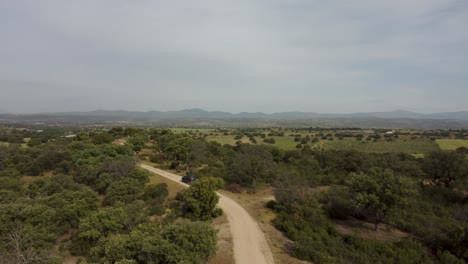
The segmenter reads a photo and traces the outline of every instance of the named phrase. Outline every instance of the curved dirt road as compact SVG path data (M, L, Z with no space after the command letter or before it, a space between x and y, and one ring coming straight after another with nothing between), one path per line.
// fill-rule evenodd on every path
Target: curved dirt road
M267 243L264 235L256 221L238 204L233 200L219 193L218 194L220 197L218 205L221 209L222 208L228 219L233 239L234 249L234 259L237 264L249 264L253 263L258 264L274 264L272 253ZM180 181L182 177L151 166L140 164L141 167L178 183L187 187L190 186Z

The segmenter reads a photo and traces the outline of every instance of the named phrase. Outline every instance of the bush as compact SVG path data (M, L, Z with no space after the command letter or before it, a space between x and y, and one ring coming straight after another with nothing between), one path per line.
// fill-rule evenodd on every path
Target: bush
M216 218L223 215L224 212L223 211L221 208L215 208L212 213L211 216L214 218Z
M235 183L231 183L233 184L230 184L224 189L233 193L242 193L242 189L239 184Z
M166 211L166 207L159 203L153 203L155 204L150 204L148 208L148 215L163 215Z
M167 183L161 183L157 184L150 184L146 186L145 185L144 194L144 199L147 201L153 201L161 204L165 201L169 194L168 190L168 186Z
M354 212L354 208L351 195L348 190L344 188L334 187L329 190L324 196L324 201L325 205L324 208L328 214L330 218L337 219L348 219Z
M180 163L176 161L172 161L170 164L169 169L172 169L173 170L178 168L180 164Z
M209 220L219 200L219 198L215 191L218 189L224 187L224 181L220 178L209 177L205 177L193 182L189 188L181 192L179 192L178 199L184 202L183 214L188 217L193 219L202 220Z
M158 163L161 162L162 159L161 159L160 155L156 154L152 154L152 156L151 154L149 160L154 163Z
M461 259L460 259L453 255L449 252L448 251L444 251L443 253L439 255L439 262L445 264L462 264L467 263Z
M276 210L277 204L278 203L274 200L271 200L266 203L266 207L273 210Z

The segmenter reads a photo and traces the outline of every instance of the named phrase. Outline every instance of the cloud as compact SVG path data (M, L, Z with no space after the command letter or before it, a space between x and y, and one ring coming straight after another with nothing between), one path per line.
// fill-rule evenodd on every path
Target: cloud
M460 98L467 98L466 82L468 74L468 33L464 28L468 21L468 3L462 0L364 1L255 0L221 1L208 0L194 1L143 1L105 0L101 1L17 0L0 3L0 34L5 41L0 44L0 79L55 84L59 84L65 94L70 93L74 96L100 96L89 103L85 100L75 106L81 110L89 110L99 104L107 108L145 110L199 107L213 110L270 112L292 110L338 112L346 111L391 110L395 107L423 111L460 109L465 105ZM51 95L43 85L38 85L46 96ZM31 101L30 112L40 108ZM65 105L57 105L55 110L67 110ZM409 86L417 93L405 93ZM16 100L10 95L5 100Z

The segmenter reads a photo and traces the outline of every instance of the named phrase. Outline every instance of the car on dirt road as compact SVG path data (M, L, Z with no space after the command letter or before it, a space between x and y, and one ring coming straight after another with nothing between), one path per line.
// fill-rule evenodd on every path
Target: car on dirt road
M182 177L182 182L187 183L185 184L189 184L198 179L197 178L194 174L186 174L186 175Z

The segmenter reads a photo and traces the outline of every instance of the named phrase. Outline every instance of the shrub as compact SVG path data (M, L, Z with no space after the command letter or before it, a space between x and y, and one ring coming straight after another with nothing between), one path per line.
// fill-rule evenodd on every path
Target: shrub
M324 200L324 204L325 202L324 208L328 214L330 218L337 219L348 219L352 215L354 211L354 207L352 201L352 197L348 190L344 188L334 187L329 190L325 195Z
M223 215L224 212L223 211L221 208L215 208L212 213L211 216L214 218L216 218Z
M233 193L242 193L242 189L239 184L235 183L231 183L233 184L230 184L224 189Z
M177 169L179 167L180 163L176 161L172 161L170 164L169 169Z

